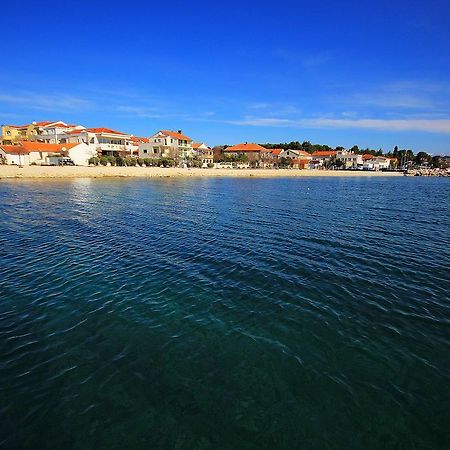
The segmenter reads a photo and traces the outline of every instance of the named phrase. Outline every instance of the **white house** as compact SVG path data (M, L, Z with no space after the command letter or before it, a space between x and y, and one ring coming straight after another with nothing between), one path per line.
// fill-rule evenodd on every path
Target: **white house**
M363 165L363 159L362 155L358 154L356 154L353 152L345 150L341 150L343 151L338 151L336 154L336 160L342 161L344 165L345 168L353 168L362 167Z
M368 170L376 170L374 171L390 169L391 164L391 159L386 157L380 156L375 156L370 159L365 159L363 167Z
M22 146L18 145L13 145L7 144L9 145L0 145L0 157L6 161L6 164L11 165L25 166L30 164L30 157L29 152L25 150Z
M291 149L287 149L281 151L277 156L278 159L282 158L286 158L291 160L292 166L301 169L307 168L309 165L312 158L311 154L307 152L302 150Z
M131 135L118 131L107 128L87 128L85 129L74 129L67 131L61 139L61 143L84 143L94 148L99 156L130 156L136 147L135 143L131 139Z
M310 168L320 168L332 162L334 158L336 158L337 151L333 150L320 150L322 151L317 151L312 153L311 156L310 164Z
M18 145L4 145L0 146L0 156L6 159L7 164L20 165L27 165L34 164L39 165L48 164L50 157L58 156L66 156L73 160L76 165L87 165L90 158L97 155L95 148L84 143L51 144L31 141L24 141Z
M176 159L180 158L183 159L187 157L194 156L193 147L192 148L193 141L191 138L183 134L181 129L176 132L168 130L161 130L151 136L150 141L160 147L159 151L162 156Z
M37 129L37 133L35 139L41 142L47 143L51 143L55 144L60 143L62 139L64 139L67 132L71 130L75 130L79 131L84 129L84 127L80 125L67 124L61 120L56 122L43 122L35 123Z
M198 157L202 162L202 167L208 167L208 164L213 164L214 160L214 155L212 149L205 144L203 143L195 143L195 141L192 145L194 155Z

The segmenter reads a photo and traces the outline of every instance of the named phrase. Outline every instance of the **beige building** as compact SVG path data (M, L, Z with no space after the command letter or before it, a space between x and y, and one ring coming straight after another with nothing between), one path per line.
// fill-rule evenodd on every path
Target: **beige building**
M212 149L205 144L203 143L195 143L195 142L192 144L194 155L201 160L202 164L202 167L208 167L208 164L213 164L214 160L214 155Z
M239 157L240 156L244 156L251 166L262 167L269 167L273 166L274 159L275 159L274 155L271 151L271 149L267 149L255 143L249 143L245 143L237 144L233 146L228 147L222 151L224 155Z

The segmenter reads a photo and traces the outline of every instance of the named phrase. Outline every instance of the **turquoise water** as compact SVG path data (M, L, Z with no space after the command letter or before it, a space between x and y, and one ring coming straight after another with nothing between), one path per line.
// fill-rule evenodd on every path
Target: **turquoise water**
M289 449L296 448L395 449L450 449L450 299L450 179L410 178L304 179L218 179L18 181L0 181L0 447L11 449Z

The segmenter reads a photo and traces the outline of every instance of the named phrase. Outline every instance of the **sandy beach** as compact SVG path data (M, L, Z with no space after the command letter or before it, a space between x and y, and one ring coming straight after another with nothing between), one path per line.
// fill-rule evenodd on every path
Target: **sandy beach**
M281 177L319 177L330 176L335 177L402 176L402 173L394 172L341 171L321 170L271 169L195 169L144 167L113 167L93 166L89 167L75 166L58 167L54 166L29 166L21 167L10 165L1 165L0 170L0 179L21 178L89 178L122 177L143 177L154 178L177 177L253 177L258 178Z

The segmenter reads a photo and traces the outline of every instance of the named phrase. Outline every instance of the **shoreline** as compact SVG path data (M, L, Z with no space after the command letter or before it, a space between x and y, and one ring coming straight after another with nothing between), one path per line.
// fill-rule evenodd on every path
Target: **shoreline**
M364 171L322 170L276 169L224 169L194 168L188 169L180 168L134 167L74 166L27 166L21 167L10 165L0 165L0 179L53 179L76 178L165 178L192 177L201 177L268 178L307 177L356 177L403 176L403 172L374 172Z

